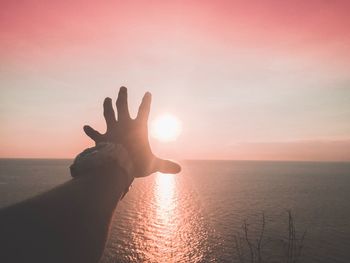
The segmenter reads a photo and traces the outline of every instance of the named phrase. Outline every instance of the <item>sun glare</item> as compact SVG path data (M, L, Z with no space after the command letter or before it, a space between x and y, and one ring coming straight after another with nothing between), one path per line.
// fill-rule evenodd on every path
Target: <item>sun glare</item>
M174 116L170 114L164 114L155 119L152 123L151 130L151 136L160 141L167 142L176 140L179 135L180 135L181 131L181 124L179 120Z

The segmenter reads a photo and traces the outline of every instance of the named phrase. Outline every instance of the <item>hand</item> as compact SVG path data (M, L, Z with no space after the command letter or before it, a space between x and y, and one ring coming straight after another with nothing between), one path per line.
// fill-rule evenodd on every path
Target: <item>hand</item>
M96 144L102 142L110 142L123 145L126 149L131 157L135 168L135 177L143 177L158 171L164 173L177 173L181 171L181 167L177 164L168 160L164 160L156 157L152 152L148 138L148 126L147 126L151 102L151 95L148 91L144 96L140 105L136 119L131 119L129 113L127 98L127 89L121 86L116 103L118 116L118 120L116 120L114 111L112 105L112 101L110 98L106 98L103 105L104 109L104 116L107 126L107 130L105 134L100 133L89 126L84 126L84 131Z

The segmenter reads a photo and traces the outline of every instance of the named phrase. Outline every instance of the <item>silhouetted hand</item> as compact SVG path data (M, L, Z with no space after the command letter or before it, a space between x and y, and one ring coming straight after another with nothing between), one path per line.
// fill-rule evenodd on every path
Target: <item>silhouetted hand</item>
M140 105L137 116L134 120L130 118L127 99L127 89L121 86L116 103L118 116L118 120L116 120L111 98L106 98L103 105L104 109L104 116L107 126L107 130L105 134L100 133L89 126L84 126L84 131L96 144L100 142L111 142L123 145L126 149L131 157L135 168L135 177L143 177L158 171L164 173L180 173L181 167L177 164L168 160L164 160L156 157L151 150L148 138L148 127L147 125L151 102L151 95L148 91L144 96Z

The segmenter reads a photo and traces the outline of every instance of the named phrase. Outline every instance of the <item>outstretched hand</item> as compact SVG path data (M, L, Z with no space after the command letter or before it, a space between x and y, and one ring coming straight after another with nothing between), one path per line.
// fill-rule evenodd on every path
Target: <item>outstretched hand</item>
M136 119L131 119L129 112L127 98L127 89L121 86L116 103L118 119L117 121L115 115L112 105L112 101L111 98L106 98L103 105L104 109L104 116L107 126L107 130L105 134L100 133L89 126L84 126L84 131L96 144L102 142L110 142L123 145L126 149L131 157L135 167L135 177L143 177L158 171L164 173L176 173L180 172L181 168L179 165L171 161L158 158L152 152L148 138L148 120L151 102L151 95L148 91L144 96L140 105Z

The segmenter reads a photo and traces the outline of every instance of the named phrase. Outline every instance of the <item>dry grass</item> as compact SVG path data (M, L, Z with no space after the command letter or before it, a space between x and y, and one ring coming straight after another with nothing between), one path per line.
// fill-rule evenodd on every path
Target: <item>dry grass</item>
M254 237L251 236L249 225L245 219L243 223L241 231L237 232L234 238L236 253L237 260L241 263L265 263L276 262L274 261L270 261L271 255L268 255L267 251L264 250L266 244L269 243L278 242L282 241L283 246L275 246L280 247L282 251L274 251L278 254L283 256L278 262L292 263L297 263L300 258L306 233L306 231L299 237L296 230L295 221L291 211L287 211L288 217L288 227L287 231L286 236L283 240L275 240L265 237L265 231L266 225L265 214L263 213L261 218L259 232L254 235Z

